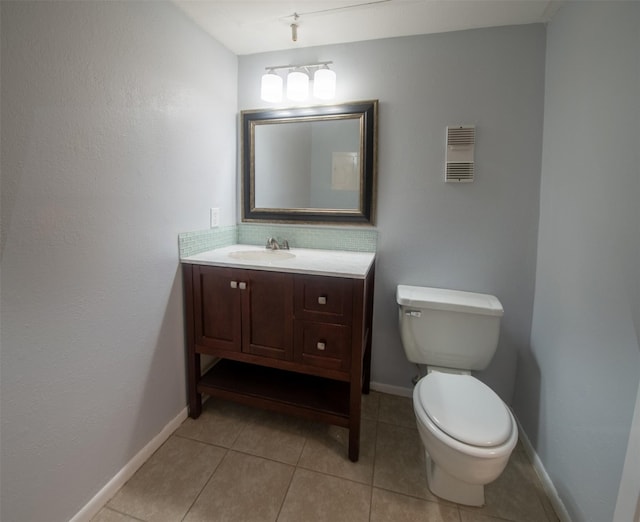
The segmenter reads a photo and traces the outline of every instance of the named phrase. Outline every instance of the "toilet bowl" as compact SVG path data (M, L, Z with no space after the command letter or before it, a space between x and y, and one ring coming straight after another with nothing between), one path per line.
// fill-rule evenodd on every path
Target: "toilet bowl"
M495 296L447 289L398 285L396 297L399 308L399 324L403 348L409 361L426 366L429 373L417 381L413 394L413 404L419 433L425 451L428 488L437 496L461 504L479 506L484 505L484 485L496 479L503 471L518 440L517 425L510 411L500 398L486 385L471 375L471 370L484 370L491 361L498 344L500 320L504 313L501 303Z
M515 421L511 413L498 396L480 381L469 375L459 375L434 371L418 381L413 394L413 405L418 429L425 451L428 486L436 496L461 504L479 506L484 505L484 485L494 480L502 473L517 442L518 434Z

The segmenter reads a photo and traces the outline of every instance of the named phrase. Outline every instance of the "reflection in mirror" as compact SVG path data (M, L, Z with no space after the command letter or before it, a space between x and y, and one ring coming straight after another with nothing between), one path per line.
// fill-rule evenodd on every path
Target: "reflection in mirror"
M330 120L287 121L278 125L268 121L255 126L255 207L260 208L285 208L358 209L360 205L360 122L358 117Z
M243 149L243 221L327 222L332 223L372 224L375 203L376 131L377 100L332 106L264 111L246 111L242 113Z

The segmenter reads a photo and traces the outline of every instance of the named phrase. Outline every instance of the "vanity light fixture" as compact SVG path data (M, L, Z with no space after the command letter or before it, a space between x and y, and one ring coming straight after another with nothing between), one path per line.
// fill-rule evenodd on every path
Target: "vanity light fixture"
M330 69L325 65L324 67L318 68L314 74L314 82L313 89L314 97L325 100L329 100L335 98L336 82L336 73Z
M268 70L267 73L262 76L261 85L261 99L273 103L278 103L282 101L282 95L283 81L282 77L277 74L272 70Z
M261 85L261 99L268 102L275 103L281 102L283 97L283 78L275 71L282 70L288 70L286 85L286 98L295 101L305 101L309 96L309 89L310 77L313 76L313 97L323 100L329 100L335 98L336 88L336 73L328 67L334 62L327 61L308 64L273 66L266 67L266 73L262 76Z
M309 77L307 73L299 67L289 72L287 76L287 81L286 94L288 99L295 101L303 101L307 99L309 92Z

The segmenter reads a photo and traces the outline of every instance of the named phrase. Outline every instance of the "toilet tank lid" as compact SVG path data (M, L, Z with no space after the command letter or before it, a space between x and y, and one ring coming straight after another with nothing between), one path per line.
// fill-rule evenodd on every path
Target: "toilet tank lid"
M493 295L437 288L402 285L398 285L396 295L398 305L420 308L464 312L502 317L505 312L498 298Z

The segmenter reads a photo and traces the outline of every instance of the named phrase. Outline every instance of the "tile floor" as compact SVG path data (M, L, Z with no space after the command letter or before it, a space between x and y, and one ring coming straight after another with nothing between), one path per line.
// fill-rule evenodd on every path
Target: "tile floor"
M340 522L424 521L433 522L557 522L557 518L521 446L516 448L506 469L499 479L486 487L486 505L481 508L466 507L440 500L430 493L426 484L424 460L410 399L373 392L364 397L360 461L352 464L347 457L347 430L258 410L216 399L207 400L199 420L187 419L94 518L92 522L178 521L193 522L217 521Z

